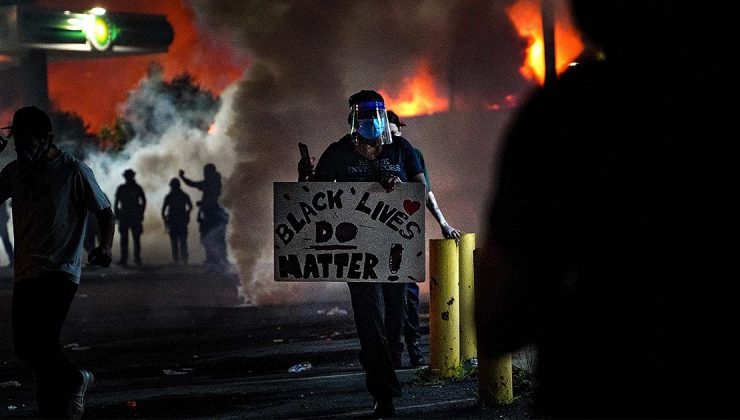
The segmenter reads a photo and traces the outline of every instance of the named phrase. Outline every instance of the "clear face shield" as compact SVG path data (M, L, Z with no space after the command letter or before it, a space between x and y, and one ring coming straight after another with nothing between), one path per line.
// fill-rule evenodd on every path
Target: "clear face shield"
M361 102L351 106L350 124L351 128L350 134L361 142L373 146L391 144L392 140L388 119L384 103L379 101L368 101L366 102Z

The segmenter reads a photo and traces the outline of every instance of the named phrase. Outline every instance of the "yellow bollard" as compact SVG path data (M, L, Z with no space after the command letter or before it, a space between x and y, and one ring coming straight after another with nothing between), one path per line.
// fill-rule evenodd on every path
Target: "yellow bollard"
M482 345L478 352L478 378L479 398L482 405L487 406L493 406L507 404L513 401L513 386L512 357L510 353L504 354L487 354L485 345ZM475 272L478 277L477 282L479 288L487 282L493 279L482 279L480 276L487 272L483 264L490 264L490 261L483 261L481 257L483 249L476 249L474 253L474 260ZM477 325L477 337L485 343L490 343L496 338L487 333L485 325ZM483 301L485 294L479 293L476 297L478 310L485 310L487 302Z
M483 354L479 355L478 361L479 397L482 404L486 406L493 406L507 404L513 401L513 387L512 364L512 358L510 353L499 356L490 356Z
M429 311L430 335L430 352L429 369L440 377L452 377L460 363L460 351L459 294L459 256L456 241L451 239L434 239L429 242L430 256L430 307Z
M466 233L461 236L459 248L460 312L460 357L463 362L478 358L475 318L474 265L475 233Z

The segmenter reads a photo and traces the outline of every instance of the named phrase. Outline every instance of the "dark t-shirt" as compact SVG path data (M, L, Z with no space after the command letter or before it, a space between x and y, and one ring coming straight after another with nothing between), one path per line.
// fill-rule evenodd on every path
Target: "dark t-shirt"
M173 190L165 196L163 208L166 212L168 223L173 226L186 226L189 221L189 211L192 207L192 203L189 196L178 188L177 190Z
M385 175L390 173L399 177L403 182L407 182L417 174L423 173L422 167L412 145L402 137L394 137L392 144L383 146L381 153L375 160L369 160L355 151L350 135L346 135L338 141L331 144L321 156L316 168L316 181L363 182L372 182L379 181Z
M135 182L130 184L126 183L119 186L116 191L115 196L118 205L117 212L119 220L129 223L140 223L143 219L145 195L142 188Z
M417 148L414 148L414 152L417 157L422 168L425 179L427 191L431 191L431 184L429 174L426 166L424 160L422 152Z

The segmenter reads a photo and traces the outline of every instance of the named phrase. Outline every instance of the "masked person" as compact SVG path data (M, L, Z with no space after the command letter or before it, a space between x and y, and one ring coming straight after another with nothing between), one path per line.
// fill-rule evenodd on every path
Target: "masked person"
M37 374L37 405L43 418L81 418L85 404L84 397L93 382L93 374L77 367L66 358L59 343L60 332L80 282L83 241L88 211L96 214L101 234L101 244L89 253L88 263L106 267L110 264L114 225L114 220L110 202L97 183L91 169L71 155L57 148L53 143L52 125L47 113L31 105L15 111L9 134L14 140L17 157L0 171L0 203L12 198L12 207L15 244L14 286L12 297L12 319L14 344L17 357L35 369ZM3 139L0 150L8 143Z
M393 138L390 131L383 98L376 91L364 90L349 97L350 111L350 133L333 143L324 152L314 168L313 158L303 158L299 163L299 181L379 182L390 191L397 183L410 181L424 183L423 171L411 145L403 137ZM355 283L349 282L349 287L356 326L361 346L359 358L366 373L366 384L375 401L374 414L380 417L395 415L393 398L400 396L401 388L396 375L391 357L391 350L400 336L404 314L406 283Z
M419 331L420 326L419 319L419 287L417 283L413 282L407 284L406 301L406 314L403 326L403 336L408 354L411 367L418 367L426 365L427 361L422 352L419 343L421 335ZM426 206L440 226L442 234L445 239L460 240L460 232L448 224L441 210L431 189L431 183L421 150L415 147L414 151L422 168L427 187ZM399 127L406 126L392 110L387 111L390 131L393 137L403 137ZM396 368L402 368L402 360L401 355L403 348L400 338L393 350L393 361Z
M135 182L135 172L131 169L127 169L122 173L126 183L120 185L116 191L114 204L115 214L119 224L121 256L118 264L122 265L126 265L128 261L128 235L130 230L133 243L134 259L135 265L141 265L141 248L140 239L143 232L143 223L144 213L146 206L146 198L143 190L139 184Z

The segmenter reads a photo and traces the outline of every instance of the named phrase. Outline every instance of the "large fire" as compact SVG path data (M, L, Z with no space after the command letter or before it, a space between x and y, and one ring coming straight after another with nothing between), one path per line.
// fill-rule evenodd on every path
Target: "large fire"
M385 100L387 107L392 110L398 115L403 117L407 117L423 115L430 115L439 112L447 111L449 107L449 101L447 97L439 92L442 90L437 85L426 61L421 61L417 67L415 74L410 77L404 78L401 91L396 95L391 94L381 88L379 92Z
M507 14L520 35L530 40L526 60L520 69L521 74L527 78L543 85L545 76L544 46L541 13L541 5L540 0L519 0L507 8ZM555 52L556 70L559 75L567 69L569 65L583 50L583 45L579 33L574 27L562 2L555 2Z
M447 111L449 107L449 100L430 70L427 61L421 60L414 74L403 79L402 88L396 96L383 89L378 90L385 99L389 109L394 110L398 115L407 117L432 114ZM506 9L507 14L520 36L529 40L525 61L520 68L520 72L526 79L535 81L542 85L545 77L545 57L540 0L518 0ZM561 74L583 50L584 46L579 33L573 25L564 3L560 1L555 1L555 57L557 74ZM487 110L500 110L515 107L518 99L513 95L508 95L504 100L486 105Z

